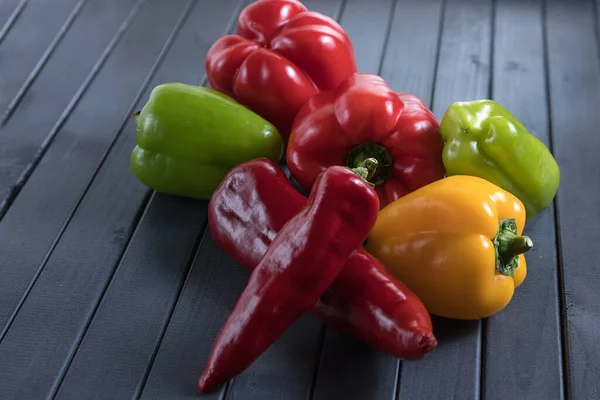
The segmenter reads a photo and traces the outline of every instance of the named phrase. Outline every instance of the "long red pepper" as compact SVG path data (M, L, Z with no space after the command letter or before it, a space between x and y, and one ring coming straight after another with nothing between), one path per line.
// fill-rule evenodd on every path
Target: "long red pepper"
M335 329L352 335L366 342L375 348L391 354L401 359L412 360L420 359L438 345L433 333L430 316L420 299L405 285L390 275L376 259L364 250L360 249L351 254L341 272L331 286L312 307L311 312L324 323ZM208 219L212 234L219 246L247 270L253 271L261 260L279 230L305 206L307 199L292 186L283 171L276 163L266 159L258 159L240 165L231 170L214 193L209 204Z
M377 193L365 181L353 172L343 167L335 166L325 170L319 177L305 206L283 226L252 273L248 283L214 343L206 368L199 380L199 390L210 391L242 372L257 358L297 319L312 306L334 281L350 255L361 246L376 221L379 205Z

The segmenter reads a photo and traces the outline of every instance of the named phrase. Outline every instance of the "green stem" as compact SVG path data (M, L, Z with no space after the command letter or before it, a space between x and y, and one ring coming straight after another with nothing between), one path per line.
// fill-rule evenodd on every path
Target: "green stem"
M527 236L523 236L515 235L510 232L506 232L498 236L498 243L499 241L498 250L499 254L502 259L506 261L511 260L518 255L523 254L529 250L533 247L533 243L531 239Z
M371 179L377 170L378 163L377 159L373 158L367 158L361 162L361 164L354 168L349 168L354 172L362 178L373 187L375 186L371 181Z
M373 186L381 184L388 178L391 176L391 172L392 160L391 156L385 147L371 141L367 141L351 149L348 154L346 162L347 163L347 167L353 170L364 167L369 169L368 181L372 183ZM374 167L366 165L365 162L373 164L374 160L376 163Z
M494 243L496 248L496 266L500 273L509 276L514 276L514 272L519 264L519 255L528 252L533 246L533 241L527 236L518 235L515 219L510 218L500 221L497 234L494 239Z

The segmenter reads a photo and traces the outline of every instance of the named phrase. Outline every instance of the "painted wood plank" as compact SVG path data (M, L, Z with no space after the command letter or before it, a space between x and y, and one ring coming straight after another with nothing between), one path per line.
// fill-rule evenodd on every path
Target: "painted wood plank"
M96 99L98 110L86 111L91 115L96 114L95 127L89 124L88 128L102 129L94 132L99 140L92 143L86 142L86 135L67 130L62 131L62 148L54 154L54 161L47 159L42 162L44 169L36 170L33 183L25 186L13 208L0 221L0 252L3 256L0 265L6 272L7 279L0 281L0 338L20 300L37 273L46 255L52 248L54 240L59 234L98 164L91 158L73 159L72 154L78 139L88 144L84 152L88 156L96 155L98 161L104 153L98 144L104 143L106 148L111 142L105 133L109 130L111 121L107 117L115 113L125 116L129 100L126 96L126 87L122 87L122 96L107 104L115 106L112 110L102 103L99 96L91 93L92 99ZM37 118L29 118L27 113L20 119L21 123L11 128L7 125L0 135L0 159L9 165L14 165L13 160L20 154L34 154L39 147L38 143L29 144L24 132L36 135L40 143L65 106L58 109L52 108L63 99L67 104L70 97L63 98L60 94L69 81L63 80L62 89L57 89L56 81L62 76L60 63L51 70L49 66L44 71L54 71L56 75L41 75L39 83L45 85L39 93L40 103L31 110L24 103L18 108L34 113ZM108 71L95 87L98 92L105 81L110 81L113 75L129 78L127 71L113 62ZM137 77L138 71L129 71L133 76L130 90L132 99L144 77ZM134 8L121 26L122 31L129 25L139 9ZM56 115L47 116L46 111L55 111ZM58 171L55 167L63 165L64 170ZM84 120L89 121L88 116L82 116Z
M138 211L140 204L124 201L112 192L120 187L118 178L123 180L124 170L98 176L98 179L107 179L102 185L105 200L95 204L97 213L82 222L77 213L49 258L42 263L42 271L21 306L0 344L0 398L44 398L55 391L63 370L67 366L98 300L103 293L124 247L137 220L130 217ZM168 38L189 1L154 0L144 4L130 29L55 140L10 211L22 210L21 219L34 208L49 208L55 212L57 203L65 201L75 205L87 186L124 121L131 112L130 106ZM36 269L42 260L29 259L30 265L15 263L1 265L10 284L21 268ZM22 260L30 256L27 237L19 236L23 244L10 250L11 256ZM87 197L81 204L84 210L93 199ZM6 303L2 292L2 307Z
M526 255L528 263L528 275L523 285L518 288L511 302L503 311L488 318L485 333L484 363L485 375L483 392L486 399L563 399L563 386L557 275L556 236L554 221L554 207L549 207L525 227L525 232L534 240L534 248ZM534 135L550 146L544 55L542 0L504 0L497 3L495 13L494 56L492 98L509 109L528 129Z
M448 0L445 7L435 84L433 95L433 112L439 119L451 102L489 97L490 76L489 67L491 40L491 1L465 0ZM481 321L462 321L439 318L433 318L435 334L439 342L437 349L420 362L406 362L402 365L400 385L400 398L428 398L445 399L449 398L472 399L479 398L480 387Z
M600 164L597 157L600 146L600 137L595 133L600 122L600 68L593 2L580 0L564 1L548 0L546 13L552 136L554 153L561 169L561 181L556 200L560 249L559 262L564 276L563 287L564 302L562 306L568 335L566 339L568 380L567 393L572 399L587 399L600 398L600 383L597 378L600 374L600 344L598 340L598 332L600 325L600 276L598 272L600 249L596 242L596 233L600 227L600 215L596 201L600 196Z
M158 194L152 197L121 262L82 340L55 399L86 398L134 398L139 395L189 268L199 237L203 230L206 213L206 203ZM137 107L142 107L154 85L173 80L196 84L201 73L197 66L202 64L210 43L221 35L239 4L237 0L223 1L209 13L204 12L210 0L198 2L194 7ZM89 220L96 219L99 207L111 196L115 209L120 210L127 203L142 204L147 191L131 173L121 174L129 169L129 155L136 142L134 125L127 124L100 170L67 230L85 230ZM120 223L106 215L106 222L114 225L105 232L117 229ZM98 236L96 240L99 246L112 238ZM62 240L64 248L78 247L79 243L69 243ZM120 255L123 243L110 251ZM124 176L117 183L111 178L120 174ZM136 214L129 214L122 219L133 220Z
M391 17L394 13L395 0L374 0L370 1L358 0L347 0L340 19L340 23L345 30L353 44L354 48L359 72L379 74L387 42L391 21Z
M40 1L32 0L25 6L0 44L0 101L0 122L10 103L47 49L56 45L58 41L53 39L57 34L60 41L61 27L67 28L72 22L81 7L83 0Z
M223 254L214 241L208 228L204 233L201 245L197 253L190 273L171 319L140 399L149 399L168 398L173 400L192 398L198 396L197 381L204 367L215 338L236 302L250 275L231 258ZM214 393L202 396L207 399L220 399L224 392L222 388ZM272 378L270 382L277 383L276 379ZM304 354L300 362L308 356Z
M8 32L12 27L14 23L21 13L29 0L4 0L0 2L0 44Z
M86 3L67 33L58 45L27 91L23 92L18 105L11 117L0 130L0 158L3 162L0 166L0 219L8 205L14 198L47 148L58 129L117 43L128 24L128 14L137 12L135 6L140 0L106 0L101 2L93 1ZM9 61L10 56L5 61L11 65L7 72L19 66ZM0 66L3 72L6 68Z
M311 11L317 12L338 20L346 1L347 0L301 0L302 3Z
M443 0L424 0L417 2L409 0L397 0L389 36L381 69L381 75L394 90L412 93L422 99L426 104L430 104L433 89L439 40L441 21L443 10Z
M198 236L203 229L206 216L206 209L203 204L178 197L157 194L153 198L153 206L148 209L136 231L84 336L76 348L76 352L61 383L55 399L114 399L135 398L142 387L157 344L160 340L189 268ZM94 283L86 283L88 287L105 285L113 266L110 262L119 256L127 241L122 240L109 248L113 256L104 265L107 272ZM124 183L134 180L129 178L118 181L116 189L123 189L117 200L124 204L126 195L131 195L133 204L143 206L145 190L127 190ZM58 342L76 343L88 320L71 314L78 319L75 334L65 335L55 338ZM89 318L98 300L91 298L85 301L90 310L83 308L77 311ZM113 180L104 178L103 182L105 189L90 190L90 194L106 195ZM87 209L105 197L95 197L81 205ZM175 225L181 235L174 236L169 228ZM85 222L93 217L83 216L72 223ZM124 219L135 220L135 209L132 215L124 214ZM118 172L116 168L106 169L106 174ZM79 260L80 265L86 266L92 262ZM97 241L108 241L106 237L98 237ZM119 207L119 203L110 201L111 206ZM73 287L83 286L73 281ZM161 243L170 243L169 249ZM100 250L107 246L95 246Z
M325 399L388 400L395 398L397 388L399 361L391 355L375 350L364 342L328 328L325 341L313 398L317 400Z
M396 389L398 362L394 357L374 350L363 342L331 329L327 329L320 362L316 371L317 375L312 399L330 399L334 398L353 399L390 399L394 396ZM386 45L392 16L394 12L394 2L387 0L369 2L348 0L341 15L340 23L348 33L354 45L359 71L378 74Z

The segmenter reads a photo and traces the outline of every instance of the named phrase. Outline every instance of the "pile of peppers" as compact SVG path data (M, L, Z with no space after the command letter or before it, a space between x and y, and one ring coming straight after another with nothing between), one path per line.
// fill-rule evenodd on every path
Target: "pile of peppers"
M219 37L207 54L205 65L210 88L169 81L154 88L145 106L134 114L138 142L131 154L131 169L142 183L159 192L208 202L208 226L218 246L250 273L248 282L215 340L198 385L201 392L211 391L246 370L306 311L331 328L352 336L402 360L420 360L438 346L429 315L468 320L485 318L504 309L528 274L524 254L534 246L531 238L522 234L526 224L551 205L560 181L560 168L548 148L502 105L487 99L451 103L439 122L425 103L413 94L393 90L380 76L358 72L352 44L343 28L331 18L309 10L298 0L258 0L241 10L235 34ZM306 190L299 192L290 178Z

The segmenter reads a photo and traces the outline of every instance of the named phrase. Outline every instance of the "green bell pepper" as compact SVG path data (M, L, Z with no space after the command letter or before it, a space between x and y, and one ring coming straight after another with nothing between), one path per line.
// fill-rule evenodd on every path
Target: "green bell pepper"
M146 104L135 118L137 129L137 143L131 155L130 164L135 175L142 183L159 192L198 199L208 199L230 169L243 162L262 157L278 162L283 154L283 141L278 131L273 125L227 96L209 88L178 83L165 83L154 88Z
M450 104L440 123L440 131L444 141L443 160L447 176L456 175L470 175L485 179L510 192L520 199L525 206L527 220L531 220L541 211L550 205L557 191L560 179L560 172L558 164L547 147L527 130L510 112L496 102L489 100L477 100Z

